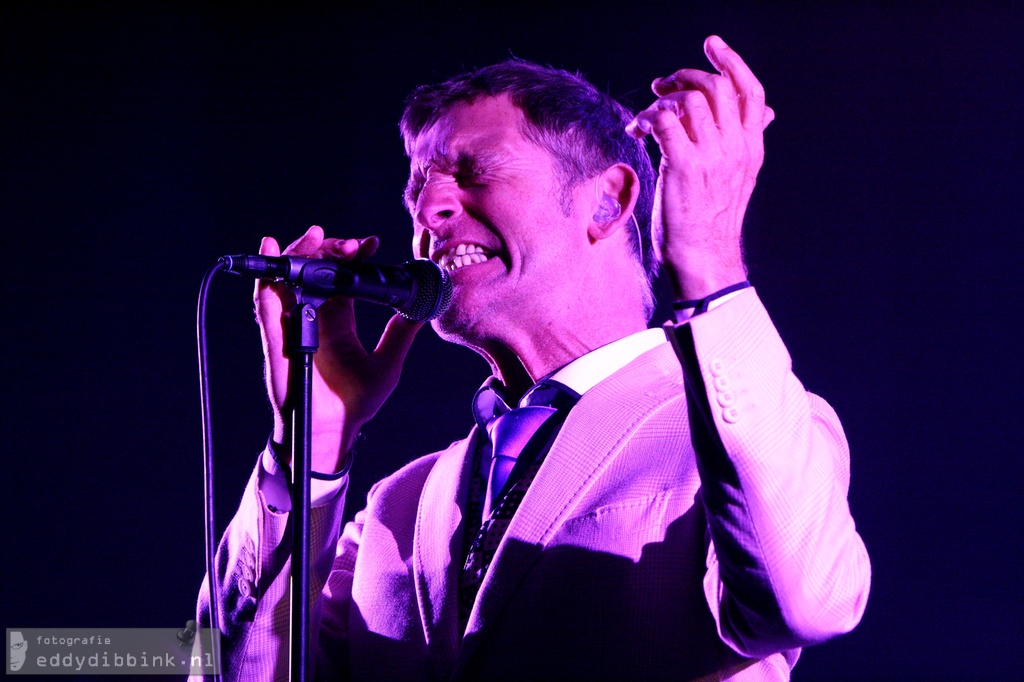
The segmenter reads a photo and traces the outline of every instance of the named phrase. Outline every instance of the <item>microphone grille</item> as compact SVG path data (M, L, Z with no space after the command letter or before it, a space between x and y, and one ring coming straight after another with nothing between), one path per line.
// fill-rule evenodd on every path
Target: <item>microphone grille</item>
M431 320L442 314L451 304L453 294L452 285L448 273L438 265L427 259L415 259L402 265L412 276L416 283L416 292L413 298L397 310L405 318L415 322L423 322Z

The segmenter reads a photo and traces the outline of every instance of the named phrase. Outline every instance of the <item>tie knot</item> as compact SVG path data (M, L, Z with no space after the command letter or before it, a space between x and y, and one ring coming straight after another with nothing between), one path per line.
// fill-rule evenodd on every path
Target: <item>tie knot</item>
M543 406L552 407L559 410L571 407L579 400L580 395L567 386L551 379L540 381L524 395L520 402L520 406Z
M482 431L486 430L491 421L517 407L506 399L502 384L492 377L475 393L472 406L474 419ZM544 379L530 388L519 402L519 407L534 406L552 407L558 410L569 409L579 400L580 395L567 386L550 379Z
M539 406L526 406L511 410L491 421L488 427L488 433L494 449L493 453L495 457L509 457L515 460L540 428L557 410L551 407Z

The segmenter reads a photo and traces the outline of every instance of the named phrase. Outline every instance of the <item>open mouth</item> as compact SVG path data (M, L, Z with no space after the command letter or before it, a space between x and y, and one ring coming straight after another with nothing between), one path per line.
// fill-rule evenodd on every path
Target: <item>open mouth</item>
M438 264L450 274L464 267L484 262L494 257L494 253L476 244L461 243L454 247L443 251L439 256L435 255Z

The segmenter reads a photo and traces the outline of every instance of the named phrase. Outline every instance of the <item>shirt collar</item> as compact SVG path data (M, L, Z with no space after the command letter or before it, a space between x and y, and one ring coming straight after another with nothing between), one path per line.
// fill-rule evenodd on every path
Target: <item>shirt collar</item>
M645 352L667 342L664 330L658 326L635 333L595 349L567 364L549 377L573 390L581 396L599 383L627 365Z
M555 381L581 396L599 383L627 365L645 352L667 342L663 328L656 327L632 334L588 352L541 380L525 394L521 404L532 391L546 381ZM508 405L501 382L494 377L489 377L474 396L473 409L475 421L483 428L487 421L513 407Z

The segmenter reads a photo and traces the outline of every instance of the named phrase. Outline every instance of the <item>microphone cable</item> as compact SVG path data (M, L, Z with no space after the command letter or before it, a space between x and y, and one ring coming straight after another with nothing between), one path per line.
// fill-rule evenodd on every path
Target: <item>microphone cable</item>
M220 605L220 586L215 570L215 545L216 541L214 517L214 496L213 447L210 411L206 324L206 314L209 289L215 275L227 266L219 260L206 273L201 284L197 307L197 338L203 447L205 550L205 558L209 596L209 600L212 656L217 670L221 668L219 638L221 632ZM217 682L221 680L221 672L215 672L213 678Z

